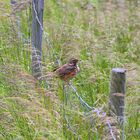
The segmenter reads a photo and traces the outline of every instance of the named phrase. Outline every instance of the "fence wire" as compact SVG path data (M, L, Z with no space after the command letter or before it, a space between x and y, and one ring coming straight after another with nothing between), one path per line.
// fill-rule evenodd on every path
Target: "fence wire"
M80 104L87 109L89 109L90 112L92 109L92 113L96 113L96 114L99 118L103 118L107 117L106 112L104 112L102 108L98 108L90 107L92 106L88 105L88 103L86 103L78 93L74 86L71 84L70 86L73 90L75 94L79 100ZM106 121L107 126L108 125L110 131L111 137L112 135L113 140L116 140L116 138L114 134L113 135L113 130L110 122L108 118Z
M91 106L86 102L83 99L78 93L75 87L71 84L70 86L69 84L70 88L74 91L73 92L79 101L80 104L86 112L85 113L92 111L93 114L96 113L97 117L102 118L108 117L107 116L106 112L104 112L102 108L95 108ZM35 5L34 0L32 0L33 9L35 13L36 19L38 23L39 24L42 31L44 31L44 34L45 37L48 45L51 49L54 57L59 65L60 65L60 61L56 55L55 55L54 51L54 47L49 38L49 36L47 32L45 32L42 24L41 23L37 14L37 11ZM32 64L34 67L35 65L37 70L38 68L41 72L41 74L42 76L43 74L41 70L42 66L41 67L42 62L42 58L41 57L43 56L39 55L43 53L41 52L40 52L34 47L32 51L33 51L32 53L34 54L32 58L33 60L35 57L35 61ZM74 131L76 130L74 130L72 125L67 117L65 110L64 112L64 120L66 121L67 127L78 139L79 140L80 138L80 136ZM106 120L106 124L107 124L110 131L110 133L112 137L113 140L116 140L116 138L113 132L113 130L109 119ZM69 100L69 95L68 91L64 90L65 98L65 99L67 103L70 99ZM64 105L65 106L66 106L65 102ZM36 74L38 74L37 72ZM91 127L93 127L92 125Z

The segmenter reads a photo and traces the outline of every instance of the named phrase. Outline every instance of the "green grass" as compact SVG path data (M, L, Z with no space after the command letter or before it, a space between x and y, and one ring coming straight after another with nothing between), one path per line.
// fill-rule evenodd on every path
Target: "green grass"
M135 6L136 0L133 4L127 0L126 1L124 11L124 15L115 2L103 2L95 0L87 1L88 0L79 1L70 0L64 1L49 0L45 1L44 14L44 33L48 33L48 37L43 36L43 69L44 75L49 72L55 67L57 67L56 58L60 60L62 64L72 57L76 57L81 60L79 64L81 71L73 81L73 84L76 88L79 94L90 106L97 107L103 106L107 112L108 111L109 89L110 72L113 67L122 67L128 69L127 76L126 105L126 112L125 135L127 140L136 140L140 139L140 117L139 90L140 88L138 83L140 78L139 69L140 71L140 46L139 35L140 19L138 12L140 7L139 5ZM1 9L6 10L5 14L0 10L0 97L0 139L6 140L17 139L38 139L48 139L52 140L59 139L61 140L78 138L85 139L93 139L97 140L102 138L104 134L103 133L99 118L94 119L94 126L91 126L91 116L84 116L83 113L85 110L81 105L71 89L67 89L69 94L68 104L66 107L66 114L72 130L67 128L67 124L63 117L64 113L62 108L64 99L63 94L62 82L56 79L49 81L52 87L50 87L45 83L39 84L31 75L31 45L28 39L31 38L31 10L29 7L25 10L16 14L20 17L20 32L24 35L19 39L17 32L18 32L16 22L13 17L6 16L6 14L10 14L10 8L9 1L1 1ZM72 128L75 130L76 134L73 133ZM52 47L49 46L51 42Z

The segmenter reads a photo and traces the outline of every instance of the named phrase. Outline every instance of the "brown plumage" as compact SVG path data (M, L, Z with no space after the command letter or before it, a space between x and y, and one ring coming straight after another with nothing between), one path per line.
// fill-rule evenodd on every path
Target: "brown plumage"
M67 82L71 79L76 76L76 75L80 70L77 64L78 63L78 59L72 58L71 58L67 64L65 64L59 68L54 71L57 76L62 80L66 82Z

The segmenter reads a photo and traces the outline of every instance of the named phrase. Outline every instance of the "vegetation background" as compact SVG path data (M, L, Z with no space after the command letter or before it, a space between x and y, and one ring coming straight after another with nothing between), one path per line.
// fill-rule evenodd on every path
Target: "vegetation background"
M81 59L80 65L81 71L73 81L73 84L76 88L79 94L90 106L97 107L102 107L107 113L108 109L109 89L110 72L113 67L121 67L127 69L127 79L125 113L126 117L125 126L125 136L127 140L136 140L140 139L140 1L138 0L83 0L45 0L44 11L44 21L43 46L43 74L52 71L56 64L56 60L60 61L61 65L66 62L69 58L74 57ZM19 0L16 8L11 7L9 0L0 0L0 140L31 140L35 139L40 140L50 139L48 140L78 139L78 138L83 140L90 139L101 140L104 134L102 124L98 117L92 121L92 126L90 119L92 116L91 112L85 114L86 110L81 107L78 99L76 98L71 89L68 90L69 96L67 110L68 121L63 121L63 95L62 82L57 79L48 79L46 85L45 81L40 84L31 74L31 35L32 13L30 0L21 1ZM69 123L69 128L66 127Z

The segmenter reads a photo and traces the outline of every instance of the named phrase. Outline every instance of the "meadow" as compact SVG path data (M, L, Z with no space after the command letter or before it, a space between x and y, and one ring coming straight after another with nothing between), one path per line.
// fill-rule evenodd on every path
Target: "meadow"
M42 70L44 76L58 66L58 62L61 65L65 63L72 57L80 59L79 66L81 70L79 74L72 80L72 84L76 89L80 97L89 105L95 108L101 108L108 114L108 109L110 73L112 68L119 67L127 69L126 76L125 117L125 136L126 140L140 140L140 0L119 0L113 1L107 0L103 1L99 0L44 0L44 12L42 50L43 48ZM47 79L41 83L32 76L31 59L31 38L32 12L31 3L27 0L19 5L13 10L9 0L0 0L0 140L72 140L76 139L85 140L91 139L92 140L108 139L101 121L96 114L93 114L80 104L79 100L75 95L72 89L68 87L66 91L63 90L63 82L58 79ZM64 92L68 94L67 104L66 106Z

